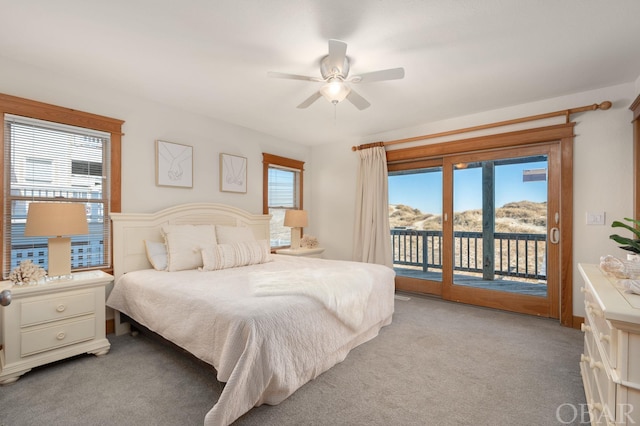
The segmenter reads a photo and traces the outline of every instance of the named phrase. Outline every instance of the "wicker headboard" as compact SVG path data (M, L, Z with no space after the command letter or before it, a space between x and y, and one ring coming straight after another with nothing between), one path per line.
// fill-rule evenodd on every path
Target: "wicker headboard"
M146 240L162 242L163 238L160 231L163 224L208 224L247 227L252 229L257 239L269 239L270 235L269 227L270 221L270 215L255 215L235 207L221 204L209 203L192 203L170 207L154 213L114 213L110 215L113 225L113 251L114 275L116 279L126 272L151 268L150 264L147 259L144 242Z

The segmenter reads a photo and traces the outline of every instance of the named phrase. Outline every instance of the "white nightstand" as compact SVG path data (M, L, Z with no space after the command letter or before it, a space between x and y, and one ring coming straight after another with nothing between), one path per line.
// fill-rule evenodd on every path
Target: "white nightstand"
M305 248L293 249L287 248L289 249L280 249L276 250L276 254L279 254L293 256L301 256L318 258L322 258L322 254L325 249L323 248Z
M38 366L84 353L103 355L109 352L110 344L106 338L105 315L105 286L113 281L113 277L101 271L87 271L72 274L70 279L49 282L36 285L13 286L7 281L0 282L0 290L11 289L12 302L7 306L0 306L0 385L15 382L23 374Z

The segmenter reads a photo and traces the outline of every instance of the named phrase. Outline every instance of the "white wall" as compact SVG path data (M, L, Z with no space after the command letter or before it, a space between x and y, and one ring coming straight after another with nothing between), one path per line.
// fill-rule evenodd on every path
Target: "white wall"
M581 280L576 266L580 262L597 263L602 255L611 254L619 257L625 255L608 236L611 232L610 223L614 220L632 215L632 114L628 108L640 90L632 83L586 92L438 122L429 123L409 129L402 129L369 136L359 142L385 141L451 130L598 103L607 100L613 101L613 107L605 111L594 111L572 115L575 122L574 174L574 315L584 316L583 298L579 290ZM352 247L354 206L353 197L356 183L357 155L350 150L353 140L346 143L313 147L314 181L313 189L314 213L318 218L317 229L319 239L326 248L326 257L350 259ZM606 211L606 226L586 226L585 219L587 211ZM441 138L391 147L390 149L446 141ZM501 131L494 129L481 133L486 134ZM553 124L545 120L544 125Z
M311 149L307 146L281 140L255 131L124 94L110 88L68 79L63 76L33 67L9 61L0 57L0 93L12 95L124 120L122 144L122 212L150 212L176 204L188 202L215 202L233 205L254 213L262 213L262 151L307 162L305 176L309 180L313 173L310 161ZM155 183L155 143L157 139L193 146L194 158L194 172L193 189L180 188L158 187ZM220 192L219 187L219 153L226 153L243 156L248 159L248 182L246 194ZM312 209L311 185L305 185L304 203L306 208Z
M611 220L632 215L632 141L631 114L628 107L640 91L640 77L636 82L453 119L364 137L356 141L309 147L276 138L247 129L130 96L109 88L67 78L40 69L9 61L0 57L0 92L125 120L122 153L122 209L127 212L149 212L178 203L211 201L231 204L255 213L261 213L262 193L262 172L261 153L266 152L305 161L305 208L309 210L310 224L307 232L318 237L329 258L351 259L353 231L354 197L358 155L350 150L353 144L415 136L591 104L611 99L614 107L607 111L595 111L572 116L576 122L574 186L574 315L584 315L576 266L578 262L596 262L604 254L623 255L608 238ZM194 149L194 187L190 189L156 187L155 182L155 139L191 145ZM219 191L218 172L218 155L222 152L248 157L248 194L223 193ZM586 211L606 211L606 226L585 226Z

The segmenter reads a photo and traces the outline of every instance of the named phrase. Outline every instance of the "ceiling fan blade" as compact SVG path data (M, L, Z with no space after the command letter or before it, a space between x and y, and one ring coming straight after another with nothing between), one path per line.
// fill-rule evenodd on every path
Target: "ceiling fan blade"
M302 109L309 107L309 106L322 96L320 92L318 91L312 95L296 107Z
M363 110L367 108L371 105L367 100L357 93L356 93L352 88L346 98L348 100L355 106L360 110Z
M377 71L361 74L353 77L348 81L355 83L367 83L388 80L401 79L405 77L404 68L400 67L401 68L396 68Z
M276 72L272 72L270 71L266 73L268 77L277 78L291 79L309 81L320 82L325 81L320 78L299 75Z
M346 56L347 44L342 41L333 39L329 39L328 44L328 64L329 72L337 71L342 74Z

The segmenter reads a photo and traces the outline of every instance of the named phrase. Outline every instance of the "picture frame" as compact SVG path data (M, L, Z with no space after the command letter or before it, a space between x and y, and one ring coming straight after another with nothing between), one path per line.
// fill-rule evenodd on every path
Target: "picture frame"
M224 192L247 193L247 158L230 154L220 153L220 190Z
M156 140L156 186L191 188L193 187L193 147L186 145L170 142L160 140Z

